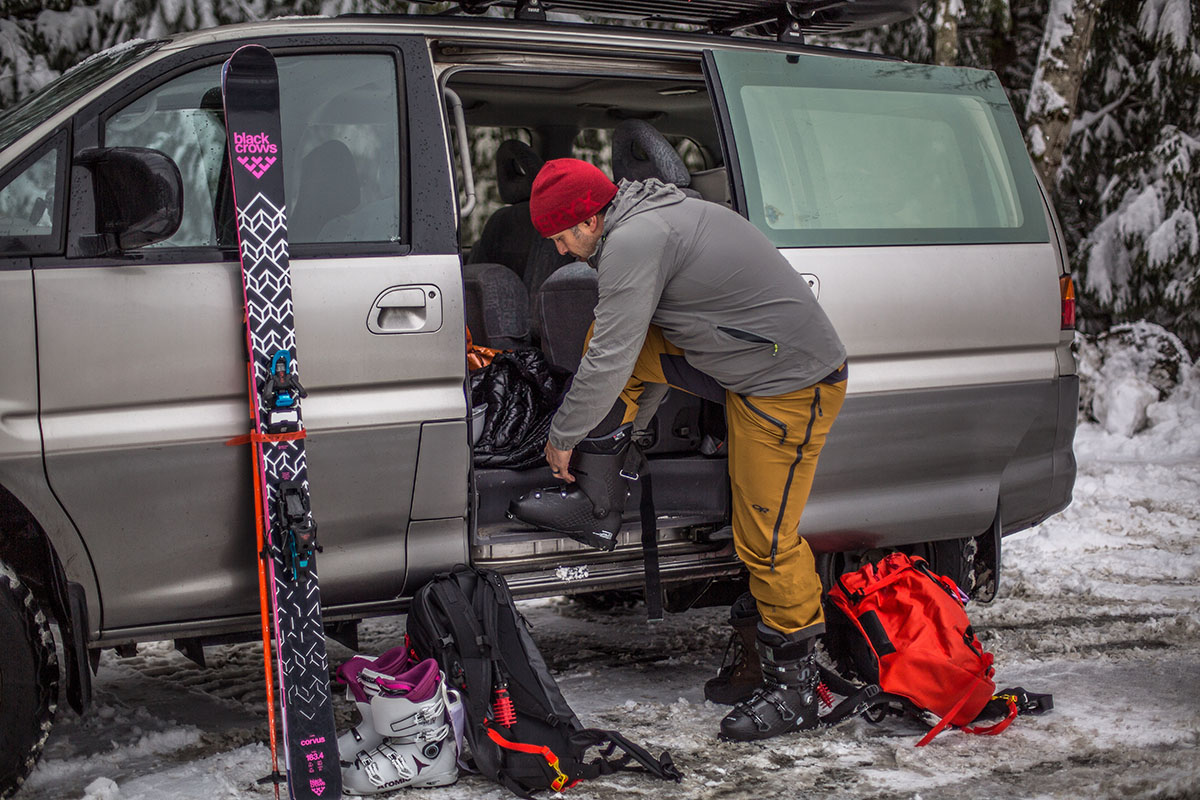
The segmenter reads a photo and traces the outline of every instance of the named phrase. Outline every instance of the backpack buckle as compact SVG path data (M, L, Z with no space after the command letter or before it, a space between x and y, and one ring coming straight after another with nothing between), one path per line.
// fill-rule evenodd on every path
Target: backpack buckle
M559 757L554 757L554 760L546 759L550 766L555 772L557 777L551 781L551 788L560 793L566 786L566 784L569 779L567 775L561 771Z

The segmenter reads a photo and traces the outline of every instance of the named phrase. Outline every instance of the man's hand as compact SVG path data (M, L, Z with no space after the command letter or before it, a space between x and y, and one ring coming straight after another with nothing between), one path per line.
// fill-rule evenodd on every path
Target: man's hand
M560 450L554 447L548 442L545 448L545 453L546 459L555 477L568 483L576 482L574 476L569 473L569 466L573 450Z

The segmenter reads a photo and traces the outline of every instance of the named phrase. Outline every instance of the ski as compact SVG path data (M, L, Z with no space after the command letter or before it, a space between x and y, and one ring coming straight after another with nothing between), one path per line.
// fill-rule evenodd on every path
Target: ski
M310 508L300 400L306 394L299 382L289 264L279 106L278 75L273 55L263 46L247 45L237 50L224 65L222 78L229 160L237 222L250 367L248 373L253 425L249 441L255 453L256 499L261 552L270 586L288 789L293 800L339 797L342 791L318 581L316 525Z

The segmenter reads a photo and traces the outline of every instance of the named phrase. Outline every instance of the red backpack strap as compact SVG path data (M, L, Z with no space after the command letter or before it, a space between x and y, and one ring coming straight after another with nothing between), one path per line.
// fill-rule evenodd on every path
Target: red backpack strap
M556 775L551 782L551 788L558 792L575 785L578 781L568 783L569 777L560 769L560 759L549 747L511 741L506 739L493 728L487 727L487 733L490 739L500 747L509 750L528 754L541 755Z

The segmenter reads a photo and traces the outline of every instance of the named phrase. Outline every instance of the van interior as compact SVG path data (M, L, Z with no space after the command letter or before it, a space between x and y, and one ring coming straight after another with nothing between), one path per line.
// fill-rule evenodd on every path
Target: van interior
M467 323L475 344L504 349L535 346L554 364L572 372L578 368L597 299L595 270L559 252L533 228L529 215L529 194L534 175L547 159L574 156L596 163L617 181L656 177L702 199L729 204L730 195L713 108L698 64L673 64L660 75L605 74L594 70L577 73L460 66L443 73L450 136L458 137L458 127L491 146L472 153L464 166L464 148L454 145L461 209ZM654 477L654 498L664 556L703 549L727 553L730 539L723 407L665 386L656 412L639 438ZM476 468L475 555L481 563L544 554L558 564L581 546L557 534L529 529L506 517L508 501L532 489L556 485L545 464L525 470ZM626 507L621 543L638 542L639 483L634 483Z

